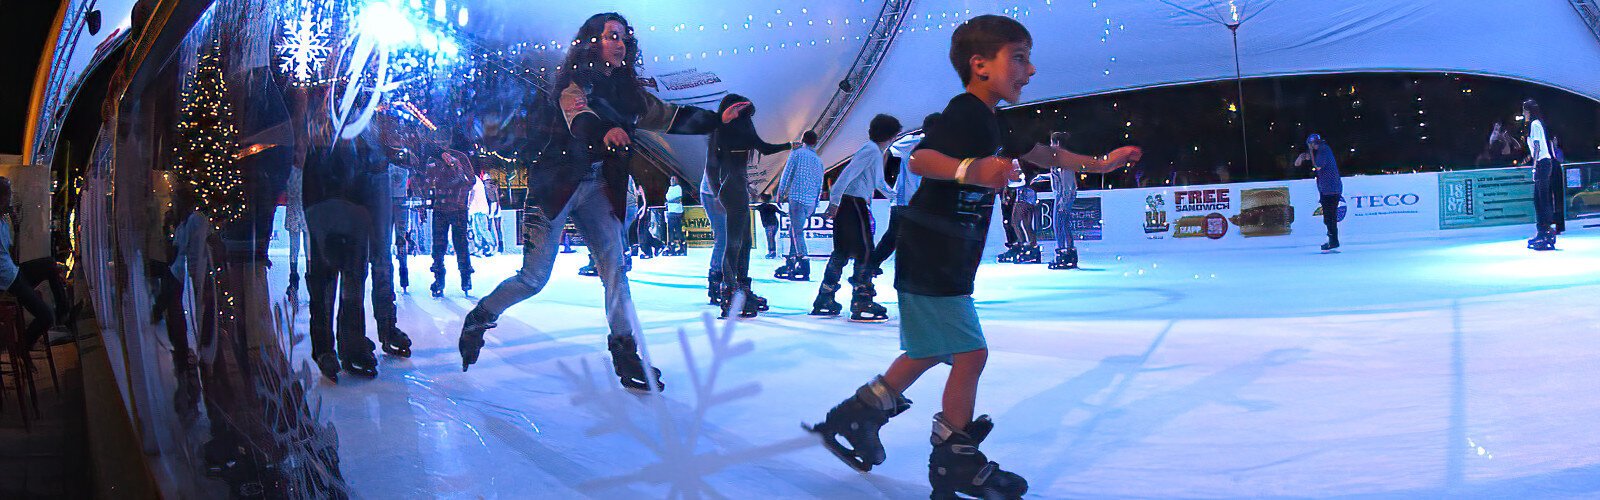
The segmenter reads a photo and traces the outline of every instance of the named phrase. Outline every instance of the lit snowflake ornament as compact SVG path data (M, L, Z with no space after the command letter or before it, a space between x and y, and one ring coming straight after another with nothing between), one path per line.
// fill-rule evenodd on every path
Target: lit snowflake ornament
M320 73L331 51L326 35L319 30L320 26L313 20L310 11L303 11L298 19L285 20L283 41L278 48L281 60L280 67L285 74L291 76L297 84L306 84L312 82L314 76Z

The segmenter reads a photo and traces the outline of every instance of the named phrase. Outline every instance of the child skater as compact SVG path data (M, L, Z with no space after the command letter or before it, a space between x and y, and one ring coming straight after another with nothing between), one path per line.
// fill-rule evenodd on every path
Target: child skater
M985 498L1018 498L1028 490L1025 479L990 462L978 447L994 427L988 416L973 417L978 381L987 360L987 349L972 297L975 274L981 260L997 190L1020 178L1018 158L1043 167L1066 166L1074 170L1109 172L1139 159L1140 149L1124 146L1099 159L1048 146L1033 144L1014 132L995 110L1000 101L1019 103L1021 91L1035 71L1030 61L1032 38L1024 26L1010 18L986 14L969 20L953 32L949 58L966 89L944 108L940 124L914 149L910 169L924 178L901 223L895 286L899 295L901 354L879 375L829 411L824 421L811 427L829 450L861 472L883 462L886 455L877 435L880 427L912 404L902 395L926 370L942 362L952 365L943 393L942 410L934 419L928 470L934 498L955 498L956 493ZM849 442L849 449L838 441L839 435Z

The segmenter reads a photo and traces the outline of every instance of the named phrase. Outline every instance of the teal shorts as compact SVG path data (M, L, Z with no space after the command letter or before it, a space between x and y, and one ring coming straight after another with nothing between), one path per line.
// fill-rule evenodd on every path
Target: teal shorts
M916 359L937 358L948 363L953 355L987 348L972 296L968 295L944 297L934 297L898 292L901 348L908 357Z

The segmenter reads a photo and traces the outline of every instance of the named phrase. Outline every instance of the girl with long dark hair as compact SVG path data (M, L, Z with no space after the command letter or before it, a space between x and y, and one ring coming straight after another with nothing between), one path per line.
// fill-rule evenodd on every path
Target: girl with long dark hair
M752 292L748 275L750 248L750 202L748 180L748 169L756 151L767 156L792 149L794 143L778 144L767 143L759 137L752 120L755 109L745 97L730 92L720 101L719 110L729 110L742 105L742 111L731 121L710 135L706 175L711 177L717 197L726 212L723 230L715 234L725 239L719 302L723 319L727 317L734 293L744 293L745 299L743 309L735 312L742 317L754 317L759 311L766 310L766 301ZM711 274L714 279L717 273L713 270Z
M1556 209L1558 202L1560 181L1543 122L1543 117L1539 104L1531 98L1522 102L1522 115L1529 128L1528 136L1526 141L1530 160L1534 168L1534 202L1536 214L1536 236L1528 241L1528 248L1536 250L1554 250L1556 239Z
M642 129L677 134L705 135L738 115L748 104L732 107L720 116L707 110L668 104L641 89L637 71L643 59L633 30L622 16L613 12L591 16L577 32L549 95L535 105L534 131L522 157L531 159L527 167L528 191L522 224L524 251L522 268L480 301L465 319L459 342L464 371L478 359L484 334L507 308L537 294L547 282L560 244L561 230L569 216L584 235L605 288L607 317L610 328L608 344L621 385L636 390L662 389L657 369L646 370L639 356L623 252L622 227L633 133Z

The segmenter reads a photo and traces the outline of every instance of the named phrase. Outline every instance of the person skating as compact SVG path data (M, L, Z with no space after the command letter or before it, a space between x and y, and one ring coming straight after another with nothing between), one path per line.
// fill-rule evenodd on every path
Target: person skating
M1559 182L1551 178L1559 175L1554 166L1554 161L1546 131L1542 119L1542 112L1537 102L1529 98L1522 103L1522 113L1524 121L1530 125L1526 142L1533 167L1534 189L1534 203L1536 215L1536 236L1528 241L1528 248L1542 251L1555 249L1556 237L1556 223L1555 218L1557 199L1552 183Z
M470 277L473 271L470 261L470 249L467 232L468 198L476 180L468 154L450 148L441 154L441 162L434 165L429 175L432 204L432 226L431 251L433 262L430 269L435 277L430 289L432 297L443 297L446 271L444 261L446 245L453 247L461 280L460 286L464 292L471 290Z
M1055 256L1048 267L1052 269L1078 269L1078 255L1075 245L1075 239L1072 229L1071 216L1077 195L1079 173L1078 169L1065 165L1059 165L1049 168L1051 188L1055 197L1052 208L1052 229L1056 245ZM1063 133L1054 133L1052 137L1052 147L1059 147Z
M560 90L553 102L541 102L541 118L535 124L551 133L538 151L528 155L529 187L523 223L523 263L521 269L476 304L464 320L458 345L464 371L477 361L484 342L484 334L507 308L537 294L548 281L566 220L571 217L589 245L606 292L606 309L609 327L608 346L620 384L633 390L662 390L658 369L645 366L641 357L627 278L621 266L621 229L633 132L642 129L678 134L705 134L734 119L745 105L731 106L720 118L708 110L668 104L641 89L636 69L643 58L625 18L612 12L591 16L578 31L552 87Z
M907 156L900 159L892 201L890 217L886 231L875 246L870 261L874 278L882 274L882 264L893 254L897 244L899 223L904 217L904 207L908 205L921 183L921 177L910 170L909 163L909 148L915 148L916 142L906 145L908 150L900 152ZM933 113L925 117L922 127L922 133L924 137L935 125L940 115L939 113Z
M828 449L857 470L865 471L883 462L886 454L878 438L878 429L912 404L903 394L926 370L944 361L952 366L943 394L942 411L934 416L928 477L935 498L954 498L957 493L983 498L1020 498L1027 490L1026 480L988 460L979 447L995 426L987 416L973 417L978 381L987 360L986 345L971 294L995 202L995 191L1021 176L1013 160L995 154L1022 158L1039 165L1078 165L1093 171L1109 171L1139 157L1138 148L1122 147L1101 160L1023 141L994 110L999 101L1017 102L1033 70L1029 57L1031 38L1019 22L1009 18L984 14L959 26L952 36L951 60L968 91L952 99L942 114L941 124L916 147L910 167L925 179L906 210L911 216L902 222L895 286L900 294L902 354L884 371L829 411L824 421L811 427Z
M770 195L763 194L758 208L765 233L768 251L765 258L769 260L776 259L778 252L778 245L776 236L780 228L780 223L782 212L772 200Z
M1033 264L1040 263L1042 258L1037 239L1034 219L1037 203L1037 192L1033 189L1031 175L1024 173L1023 179L1020 183L1012 188L1014 195L1012 209L1011 228L1015 235L1019 251L1012 262L1016 264Z
M682 225L684 209L683 202L683 190L680 179L672 176L669 180L669 187L666 193L666 232L667 240L666 249L661 255L668 256L683 256L687 254Z
M883 159L887 145L901 130L901 123L892 116L880 114L874 117L869 124L869 141L858 149L830 188L830 204L827 216L834 221L834 246L810 315L833 316L840 314L841 306L834 299L845 264L853 259L853 271L848 281L852 285L851 322L885 322L888 318L886 309L874 301L876 293L872 281L872 265L869 260L873 249L872 219L868 204L876 191L892 198L893 190L883 178Z
M819 138L815 132L808 130L802 136L802 146L792 151L787 160L774 197L787 203L790 220L790 246L785 264L774 272L776 278L797 281L809 281L810 271L805 233L820 197L823 184L824 165L815 150Z
M1320 206L1323 212L1323 220L1327 230L1328 241L1320 246L1322 252L1335 252L1340 246L1338 226L1338 207L1342 194L1342 179L1331 148L1319 134L1311 134L1307 139L1307 145L1312 154L1316 175Z
M306 157L303 185L310 242L306 280L310 299L309 332L312 358L326 378L337 382L340 371L366 377L377 376L377 361L373 352L375 347L365 332L366 287L376 231L381 230L373 206L382 207L376 212L389 213L386 151L376 138L376 132L371 127L350 139L337 139L329 145L314 144ZM393 289L390 280L387 301L391 310L382 310L383 298L375 291L375 313L392 321Z
M734 120L720 127L709 136L708 147L707 175L712 176L716 196L724 210L723 235L725 247L722 268L723 278L720 297L721 317L727 317L734 293L745 294L744 309L737 314L742 317L752 317L765 308L765 300L753 293L748 273L750 250L750 213L748 171L755 154L770 155L794 149L791 143L777 144L767 143L759 137L752 119L755 109L744 96L730 93L724 96L719 106L719 111L726 111L736 104L744 104L742 110Z
M490 205L489 196L495 192L487 188L488 172L480 167L473 177L473 183L469 192L468 210L469 218L469 244L472 254L479 257L486 257L494 255L494 248L493 237L489 228L489 219Z

